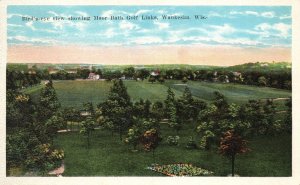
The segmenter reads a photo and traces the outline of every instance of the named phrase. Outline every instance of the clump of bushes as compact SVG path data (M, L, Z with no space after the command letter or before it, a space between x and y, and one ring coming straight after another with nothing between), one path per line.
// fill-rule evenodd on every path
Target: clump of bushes
M60 166L61 162L64 158L64 154L63 150L59 150L54 148L51 144L47 143L42 143L36 136L36 135L31 133L26 130L20 130L12 134L7 134L7 141L6 145L7 149L6 151L7 169L17 167L21 167L30 170L37 170L43 173L48 171L56 167Z

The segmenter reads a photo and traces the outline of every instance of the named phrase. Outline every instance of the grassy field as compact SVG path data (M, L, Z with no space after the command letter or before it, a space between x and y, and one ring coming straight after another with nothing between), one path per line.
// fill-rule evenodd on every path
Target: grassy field
M92 140L90 149L86 149L86 139L77 132L59 133L58 137L55 139L54 144L65 151L65 169L64 176L159 176L161 174L145 169L153 163L163 164L180 163L178 162L191 163L195 166L203 168L214 172L214 176L227 176L231 171L230 161L226 158L219 155L215 145L210 151L196 150L189 150L184 147L192 135L198 143L199 139L194 130L195 126L191 123L185 125L183 129L179 134L180 137L179 146L169 146L166 141L167 136L175 134L175 131L169 128L164 124L161 125L161 132L164 139L155 152L155 162L152 157L152 153L144 152L140 147L138 152L131 152L132 147L119 140L118 134L111 136L111 132L104 130L96 130L92 135ZM185 86L189 87L194 97L208 102L212 100L214 91L218 91L225 95L229 103L245 104L249 99L282 98L286 98L291 96L291 91L234 84L227 84L189 81L186 85L181 82L172 80L162 84L156 83L152 84L147 81L142 82L130 81L124 81L129 94L133 101L137 101L141 98L153 101L164 101L166 97L168 87L171 87L177 97L181 96L184 90ZM238 156L236 160L236 173L242 176L291 176L291 136L287 134L283 134L278 136L260 136L249 139L250 152L246 154ZM61 103L64 107L67 106L81 107L82 103L90 101L96 105L106 99L112 82L100 81L81 81L54 81L54 87ZM43 86L41 85L30 88L24 90L25 93L31 94L36 102L40 91ZM284 108L284 101L275 101L279 108Z
M189 81L187 85L190 89L194 97L205 101L209 101L213 99L213 91L219 91L226 96L229 102L233 102L238 104L245 103L250 99L277 98L286 98L291 96L291 91L276 89L272 88L251 86L234 84L227 84L203 82ZM80 107L85 102L91 101L96 105L106 99L112 82L100 81L55 81L54 85L60 101L63 106L71 106ZM141 98L151 100L152 102L157 101L164 101L166 97L168 87L171 87L175 93L176 97L181 96L185 86L181 81L167 81L162 84L156 83L152 84L147 81L124 81L129 94L133 101L137 101ZM34 100L37 100L40 91L42 86L36 86L23 91L32 95Z
M194 165L214 172L214 176L227 176L231 171L230 161L226 158L218 154L216 146L210 151L205 151L197 149L193 150L189 150L185 148L186 143L191 135L195 136L193 131L194 125L185 125L183 130L179 132L180 139L179 146L169 146L166 142L167 136L174 135L174 131L166 126L168 125L161 125L163 141L155 151L155 160L153 160L151 152L144 152L140 147L138 152L131 152L132 146L127 145L119 140L118 134L111 136L110 132L103 130L96 130L93 134L90 149L86 149L86 139L77 132L60 133L54 142L57 146L64 149L65 153L65 171L63 176L161 176L161 174L145 169L154 162L158 164L187 163L191 163ZM251 150L249 153L237 156L236 161L236 173L242 176L291 176L291 136L287 135L282 135L278 136L261 136L254 139L249 139L249 146Z

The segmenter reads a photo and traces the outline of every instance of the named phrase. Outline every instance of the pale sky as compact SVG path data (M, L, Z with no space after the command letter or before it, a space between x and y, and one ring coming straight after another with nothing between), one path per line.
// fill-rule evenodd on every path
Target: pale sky
M291 8L286 6L155 6L8 6L8 63L87 63L110 64L188 64L229 66L249 62L260 62L284 61L291 62ZM189 19L177 20L165 20L162 16L176 16L189 17ZM90 17L91 21L67 20L71 17ZM33 20L23 21L22 17L33 17L38 19L45 17L50 19L41 21ZM94 21L93 16L108 17L107 21ZM151 16L158 16L153 20L142 20L142 16ZM111 16L122 16L124 20L109 20ZM201 20L196 20L194 15L201 15L207 18ZM137 20L128 20L126 16L136 16ZM59 17L65 19L57 21L53 17Z
M127 46L105 47L55 46L12 46L8 48L8 61L11 63L80 63L103 64L115 65L126 64L181 64L204 65L228 66L250 62L255 62L290 61L290 49L286 48L245 48L217 46L180 46L176 45L174 46Z

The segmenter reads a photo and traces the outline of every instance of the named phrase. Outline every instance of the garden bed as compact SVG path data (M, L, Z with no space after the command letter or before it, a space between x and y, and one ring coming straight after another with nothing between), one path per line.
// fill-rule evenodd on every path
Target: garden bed
M209 171L208 170L193 166L192 164L180 163L176 164L161 165L155 164L150 167L146 168L160 173L161 173L167 176L208 176L213 175L213 172Z

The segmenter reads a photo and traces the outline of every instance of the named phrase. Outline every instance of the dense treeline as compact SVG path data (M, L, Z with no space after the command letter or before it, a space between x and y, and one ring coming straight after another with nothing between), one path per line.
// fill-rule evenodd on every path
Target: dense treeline
M87 79L90 73L94 73L95 75L99 75L101 79L111 80L114 79L126 79L143 80L148 78L151 83L157 82L162 83L167 79L180 80L187 82L188 80L197 81L202 81L226 83L236 83L248 85L253 85L265 87L269 87L292 90L291 70L287 68L282 68L267 70L269 67L257 67L258 63L243 64L242 67L215 68L203 69L186 69L182 68L178 69L166 69L160 70L158 65L158 69L153 69L128 67L121 70L113 70L105 69L105 70L93 68L89 69L85 68L79 68L75 70L58 70L54 72L47 70L41 70L36 67L26 71L26 72L15 69L8 69L7 72L7 83L7 87L15 89L23 88L39 84L43 80L64 80Z

